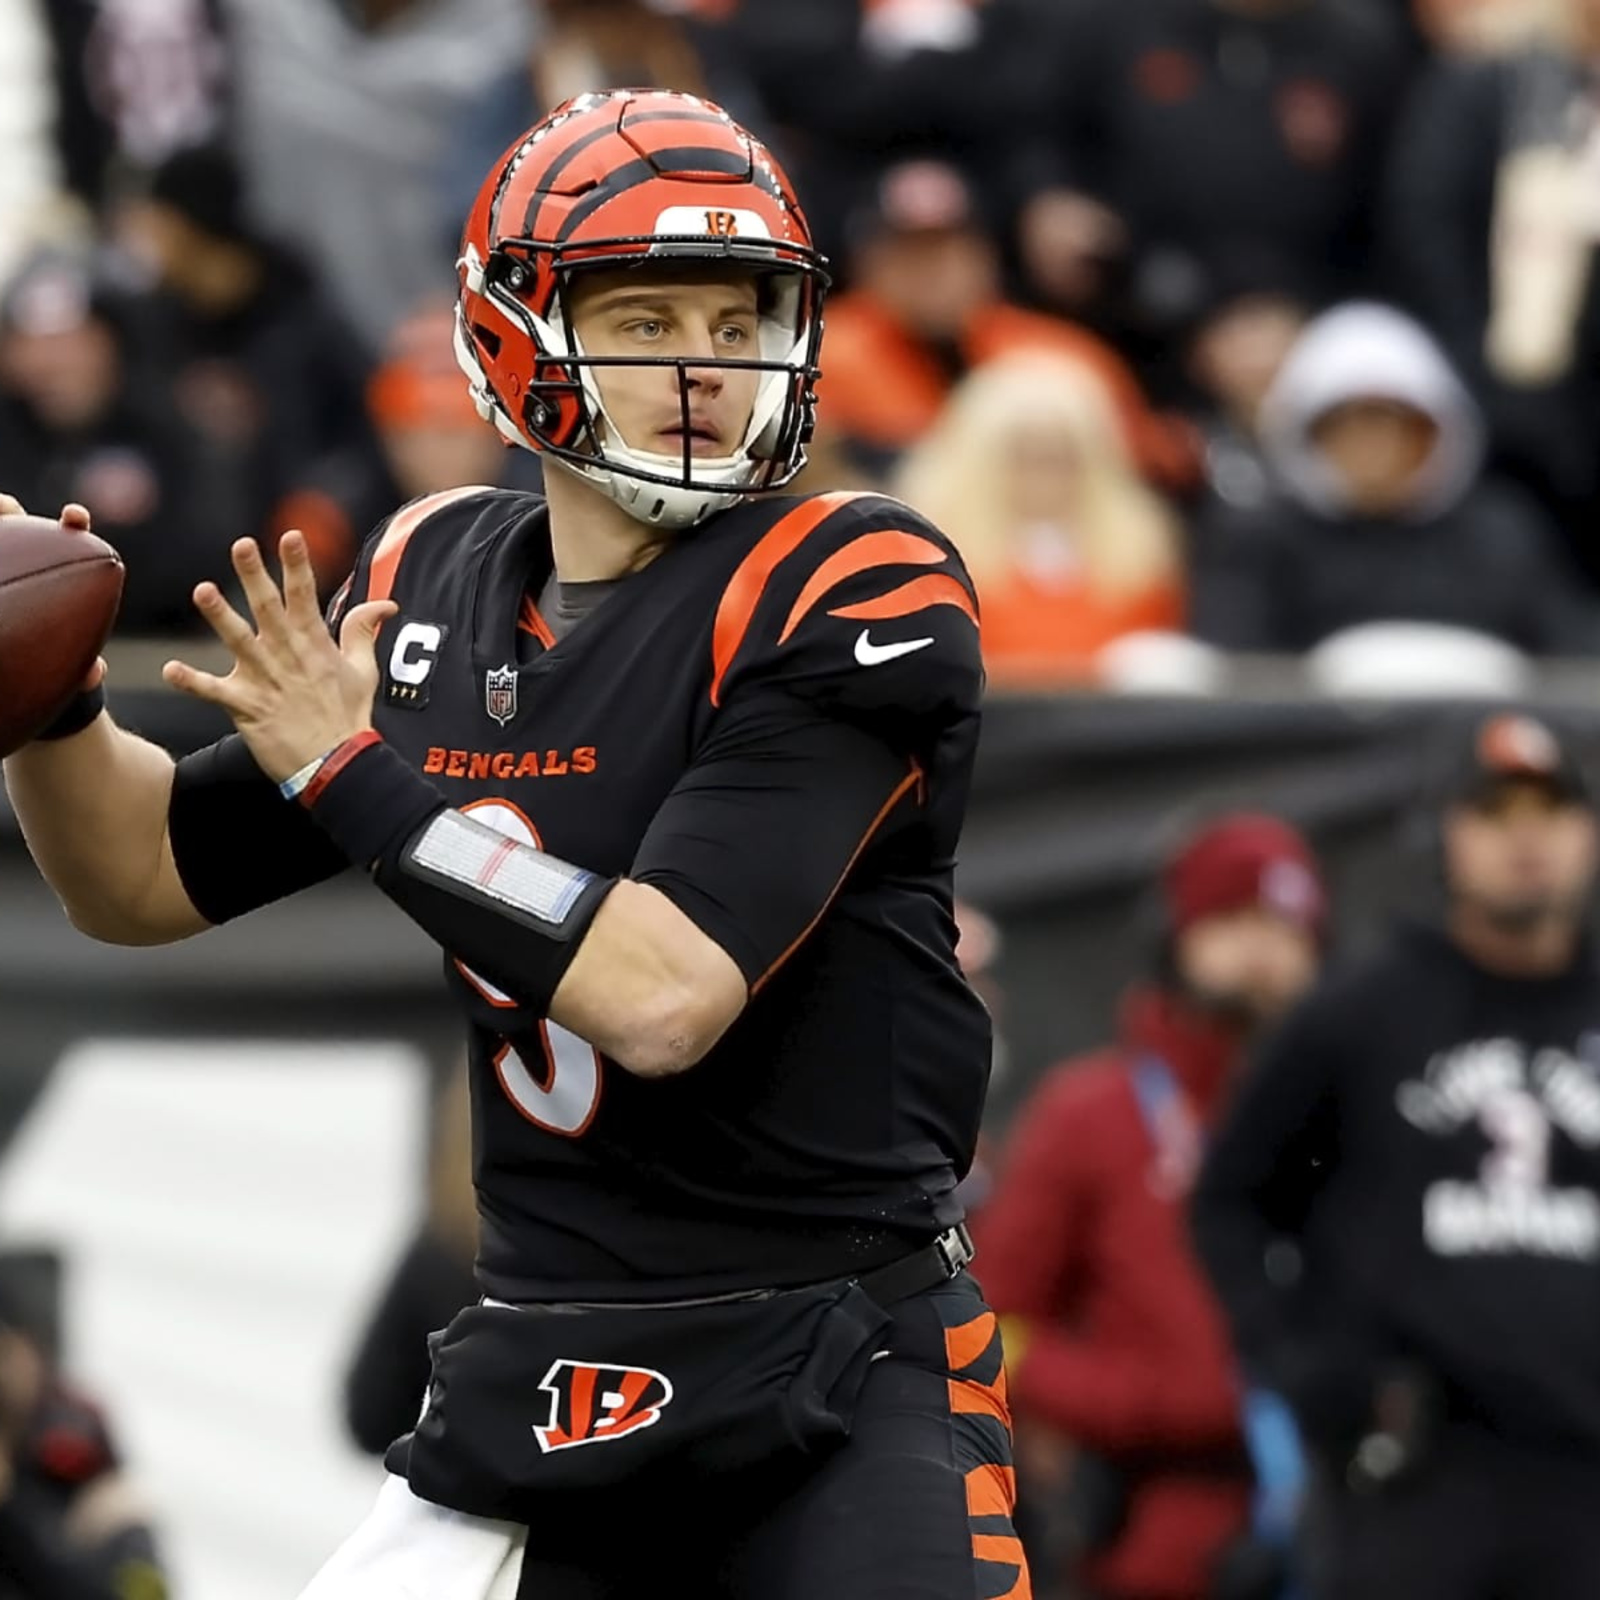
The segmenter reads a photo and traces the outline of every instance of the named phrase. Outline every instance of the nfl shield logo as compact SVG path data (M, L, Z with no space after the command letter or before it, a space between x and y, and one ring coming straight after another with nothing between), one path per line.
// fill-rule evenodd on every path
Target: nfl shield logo
M516 668L508 664L487 671L485 685L485 702L487 714L501 726L506 726L517 713L517 688L518 674Z

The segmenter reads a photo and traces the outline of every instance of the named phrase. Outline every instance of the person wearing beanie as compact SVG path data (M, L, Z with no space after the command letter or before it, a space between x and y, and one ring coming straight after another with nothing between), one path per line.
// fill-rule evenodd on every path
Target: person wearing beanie
M1055 1577L1095 1600L1210 1600L1218 1566L1248 1528L1254 1482L1241 1421L1241 1399L1225 1325L1189 1252L1184 1207L1203 1146L1251 1042L1312 981L1328 926L1326 894L1316 861L1301 834L1273 815L1233 812L1193 831L1165 864L1159 885L1164 926L1154 974L1128 987L1116 1040L1051 1070L1018 1115L991 1199L976 1225L986 1290L1005 1327L1010 1390L1018 1425L1020 1485L1031 1495L1041 1558L1033 1561L1041 1594Z
M1600 1590L1600 1358L1600 976L1586 928L1600 849L1595 803L1571 742L1546 718L1500 709L1472 721L1437 781L1428 807L1444 895L1442 918L1404 923L1366 959L1319 985L1285 1020L1240 1088L1208 1149L1192 1205L1195 1242L1229 1318L1244 1371L1287 1397L1312 1460L1314 1600L1593 1600Z
M1422 623L1473 631L1535 656L1591 656L1600 650L1600 612L1561 550L1553 528L1535 505L1493 471L1482 414L1440 347L1420 324L1388 304L1351 300L1325 311L1300 330L1258 403L1255 432L1270 492L1252 507L1214 497L1196 515L1192 545L1190 630L1199 638L1227 651L1300 653L1353 628L1384 622Z

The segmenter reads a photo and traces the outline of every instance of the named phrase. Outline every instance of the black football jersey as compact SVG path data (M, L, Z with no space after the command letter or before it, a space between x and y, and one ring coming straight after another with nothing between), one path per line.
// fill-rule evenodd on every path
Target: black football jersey
M391 596L400 610L381 630L375 724L387 741L474 819L601 875L625 875L660 889L739 964L752 990L746 1010L701 1062L674 1077L633 1076L446 953L445 973L469 1024L476 1180L484 1230L478 1272L487 1292L506 1298L619 1298L701 1293L829 1277L890 1259L961 1218L954 1190L972 1159L990 1063L989 1018L954 963L951 875L976 741L982 680L973 589L948 541L903 505L874 495L748 500L679 537L557 642L535 603L553 568L545 504L534 494L475 488L434 496L400 510L368 543L334 614L365 598ZM179 870L201 913L218 921L339 870L345 864L302 809L280 799L235 737L183 763L171 827ZM208 795L263 843L248 867L209 849Z

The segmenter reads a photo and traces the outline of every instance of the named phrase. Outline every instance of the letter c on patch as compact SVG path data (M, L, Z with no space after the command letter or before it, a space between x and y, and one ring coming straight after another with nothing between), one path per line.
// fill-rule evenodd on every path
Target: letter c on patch
M396 635L389 662L389 675L397 683L414 686L424 683L430 673L443 638L443 630L438 625L422 622L406 622Z

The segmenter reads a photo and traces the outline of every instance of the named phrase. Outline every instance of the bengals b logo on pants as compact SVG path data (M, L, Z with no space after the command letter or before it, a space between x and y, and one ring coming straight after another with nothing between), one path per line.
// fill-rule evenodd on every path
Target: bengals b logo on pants
M611 1441L656 1423L673 1396L672 1383L662 1374L651 1369L600 1365L559 1358L552 1363L538 1387L552 1395L550 1422L533 1429L541 1450L546 1453L581 1445Z

